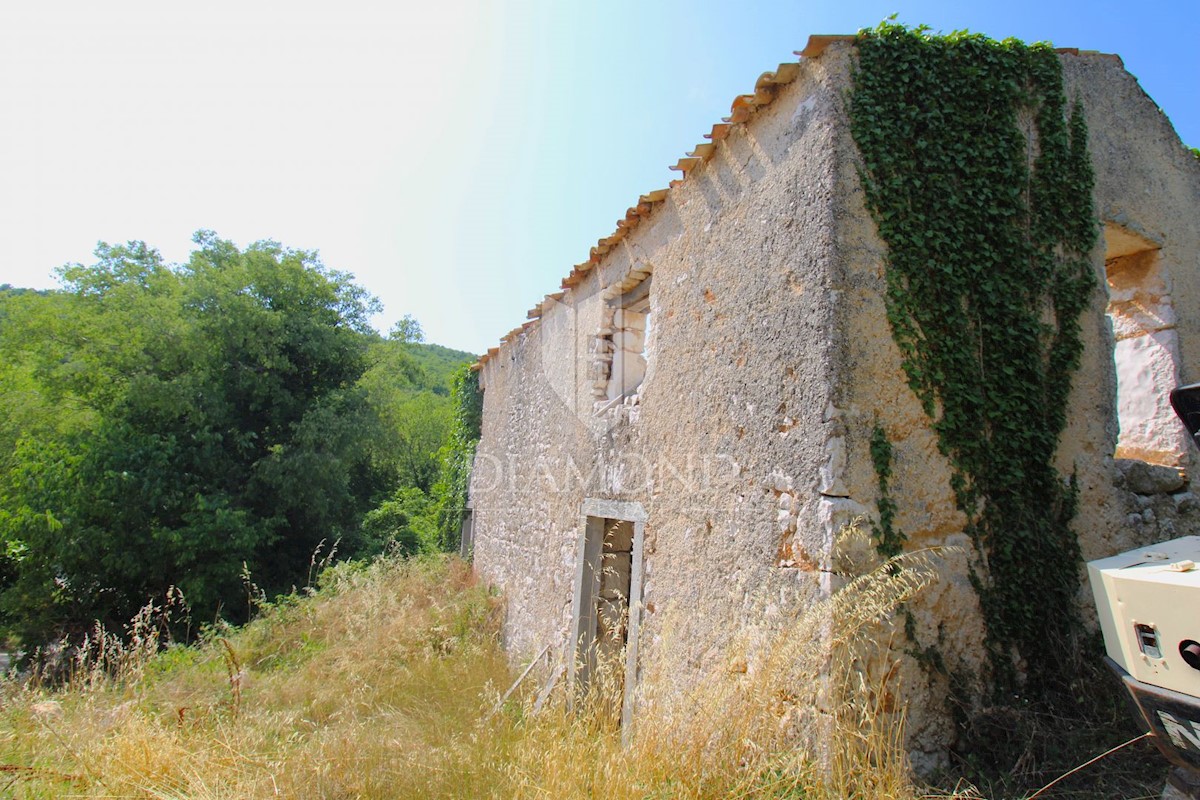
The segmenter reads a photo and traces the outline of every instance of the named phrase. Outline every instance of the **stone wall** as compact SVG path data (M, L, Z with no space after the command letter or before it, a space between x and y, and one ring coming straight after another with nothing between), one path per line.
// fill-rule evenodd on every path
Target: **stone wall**
M864 206L857 154L844 113L854 49L844 42L800 63L799 76L715 146L711 159L694 168L657 209L561 297L542 306L541 320L510 340L481 367L485 419L472 482L477 569L507 596L506 643L517 660L547 652L548 666L570 658L572 602L587 500L619 501L645 511L640 641L643 681L680 688L726 663L727 647L747 623L771 620L830 591L831 546L835 532L855 515L872 514L879 491L867 444L875 424L884 426L895 450L891 494L898 504L896 523L915 547L954 545L944 558L942 579L912 605L917 643L893 629L890 662L905 700L910 740L919 766L934 766L951 742L947 678L904 653L916 646L933 648L956 676L983 673L984 629L966 567L970 546L949 487L950 468L903 374L884 310L884 247ZM1200 295L1200 169L1152 102L1112 56L1064 55L1067 92L1086 108L1096 178L1096 209L1111 230L1152 244L1160 319L1168 295L1178 317L1171 325L1176 374L1185 382L1200 380ZM1188 488L1196 454L1170 435L1147 446L1177 453L1155 465L1113 458L1118 438L1116 348L1105 267L1119 257L1111 236L1099 238L1094 257L1098 287L1082 325L1086 351L1074 384L1057 466L1079 478L1081 509L1075 525L1087 560L1200 529L1196 499ZM648 280L649 332L624 323L619 300ZM630 359L641 384L613 382L617 360ZM1079 602L1091 604L1086 584Z
M893 444L894 462L890 493L898 504L896 527L909 537L909 547L953 546L961 552L946 554L942 580L912 605L916 642L899 632L894 639L897 681L908 701L906 721L916 764L936 766L955 737L947 702L950 677L900 651L932 648L956 681L976 682L986 671L985 631L975 593L967 578L967 557L971 547L949 488L950 464L939 451L928 420L900 371L900 354L891 337L884 306L884 247L866 210L855 166L861 163L844 119L839 122L837 145L843 167L836 195L839 257L835 281L843 282L846 299L837 328L845 333L836 372L844 380L834 392L847 426L849 496L863 505L873 506L878 490L868 442L873 426L881 423ZM1085 353L1073 381L1068 424L1060 445L1056 466L1065 474L1075 473L1080 487L1080 509L1074 524L1086 560L1200 530L1200 520L1186 477L1196 461L1194 448L1185 448L1182 426L1165 408L1167 391L1176 384L1170 370L1159 365L1142 401L1158 410L1136 412L1143 420L1157 414L1164 427L1143 426L1130 451L1182 469L1129 460L1114 461L1118 432L1115 342L1105 267L1113 235L1099 237L1093 257L1098 287L1082 322ZM1085 109L1096 181L1095 206L1103 222L1153 242L1162 267L1157 309L1161 322L1164 293L1174 297L1174 308L1195 310L1200 281L1200 170L1175 136L1167 120L1115 58L1105 55L1062 55L1068 98L1077 98ZM1181 314L1171 344L1179 353L1178 377L1184 382L1200 380L1200 314ZM1079 597L1087 618L1092 616L1090 589L1084 580ZM1130 371L1141 365L1125 361Z
M472 484L476 565L484 578L502 588L508 601L505 637L515 658L530 658L550 645L549 661L570 656L567 644L582 504L588 497L642 504L647 517L644 568L643 663L670 663L672 680L682 686L723 659L723 644L748 617L802 602L826 590L830 540L845 511L840 487L841 424L830 401L832 328L839 296L828 281L833 249L834 152L830 146L840 100L822 62L812 62L748 125L735 128L704 166L671 191L667 200L578 284L544 309L540 322L505 346L481 368L485 417ZM598 341L615 334L611 303L648 275L651 328L645 347L645 374L634 401L622 402L598 371Z

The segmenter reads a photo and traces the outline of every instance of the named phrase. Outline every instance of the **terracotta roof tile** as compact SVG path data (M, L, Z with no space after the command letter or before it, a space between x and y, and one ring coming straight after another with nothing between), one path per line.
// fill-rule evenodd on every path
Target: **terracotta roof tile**
M737 96L731 105L731 114L712 126L711 132L703 135L709 141L698 145L669 169L683 173L683 177L672 180L666 188L640 195L637 205L628 209L623 219L616 221L614 234L599 240L590 250L588 259L575 267L561 282L561 291L548 295L541 304L527 312L528 322L503 337L502 342L507 342L537 324L548 302L561 300L566 292L582 282L584 275L594 267L605 254L650 215L659 204L665 202L671 190L681 185L689 173L709 159L717 151L717 143L727 138L733 126L747 121L757 108L769 104L776 96L776 87L793 82L800 74L800 62L787 62L779 65L775 72L763 72L755 82L754 93ZM811 35L805 48L795 53L805 59L817 58L831 44L838 42L853 42L857 38L852 35ZM478 371L499 352L499 347L492 347L470 368Z
M719 141L725 139L728 135L731 128L731 125L727 123L718 123L713 125L711 132L703 135L708 138L714 141Z
M804 49L799 51L795 51L795 54L803 58L816 58L820 56L829 45L838 42L854 42L858 37L854 35L811 35Z
M703 162L701 158L693 158L683 157L685 158L680 158L676 165L670 167L670 169L686 173Z

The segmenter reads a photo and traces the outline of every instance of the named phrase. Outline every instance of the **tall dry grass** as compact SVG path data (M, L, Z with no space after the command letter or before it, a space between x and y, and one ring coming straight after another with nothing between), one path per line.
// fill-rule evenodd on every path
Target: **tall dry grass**
M314 596L289 599L264 608L261 618L242 629L210 632L203 644L151 653L148 642L117 652L116 639L107 639L104 659L80 656L64 686L8 681L0 689L0 797L285 798L908 798L916 795L903 758L901 717L882 711L864 659L865 632L933 576L927 558L907 555L850 580L833 597L784 624L748 633L742 647L761 656L743 671L722 669L688 693L642 696L635 734L626 746L611 713L618 682L605 679L571 711L563 688L534 711L541 677L535 672L505 704L497 702L514 677L498 644L499 600L475 583L468 567L456 560L408 561L384 559L367 566L339 566L325 572Z
M0 795L35 798L60 796L178 798L327 797L485 797L503 742L481 734L481 706L510 675L495 639L497 600L475 585L468 568L461 563L380 561L366 567L341 566L326 572L314 597L286 600L266 608L259 619L240 630L216 631L200 647L173 647L105 679L108 663L80 664L62 689L31 682L5 685L0 700L0 771Z
M859 559L842 559L847 582L824 602L799 610L795 616L748 629L727 651L727 662L690 690L680 694L651 679L649 690L641 694L635 732L626 747L609 711L618 704L619 681L605 675L587 699L587 713L573 714L563 702L525 724L524 734L516 743L508 769L512 797L579 798L804 798L814 800L857 798L914 798L919 794L910 776L903 745L903 714L888 711L876 676L890 672L871 668L870 660L880 652L871 635L899 606L937 576L931 553L923 552L871 564L873 548L861 546L866 535L852 528L842 542ZM854 575L866 553L865 573Z

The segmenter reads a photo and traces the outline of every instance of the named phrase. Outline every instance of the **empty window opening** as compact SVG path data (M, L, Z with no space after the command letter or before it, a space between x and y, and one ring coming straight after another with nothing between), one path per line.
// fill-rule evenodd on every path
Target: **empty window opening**
M622 724L628 724L632 713L632 693L637 667L637 633L640 617L639 605L641 580L640 555L643 523L609 516L586 516L578 565L573 612L574 657L571 665L572 677L580 691L598 690L601 698L612 701L611 709L614 719L619 713Z
M652 332L650 305L651 280L648 273L632 273L625 280L605 290L606 303L603 311L602 326L596 337L594 349L593 394L596 405L601 408L609 408L621 402L635 406L639 400L639 391L647 373L650 337Z
M1106 257L1105 264L1109 296L1107 313L1111 320L1115 339L1114 358L1116 372L1119 433L1115 455L1119 458L1135 459L1162 465L1179 466L1185 455L1185 432L1170 407L1169 393L1179 382L1179 348L1175 313L1159 245L1116 224L1110 223L1105 228Z

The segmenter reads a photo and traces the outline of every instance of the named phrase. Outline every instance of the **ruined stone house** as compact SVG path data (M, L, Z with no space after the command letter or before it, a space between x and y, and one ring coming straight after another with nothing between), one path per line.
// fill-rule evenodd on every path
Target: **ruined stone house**
M949 484L950 471L923 409L906 383L884 308L885 247L866 208L846 106L855 55L854 37L813 36L796 61L760 76L753 93L736 98L730 115L673 168L681 174L668 188L641 196L609 236L476 365L484 397L483 426L470 487L474 563L482 577L505 593L505 644L516 660L543 659L547 676L559 663L577 680L586 678L591 651L608 648L625 656L625 722L634 721L643 665L652 657L669 667L659 678L685 685L720 665L725 644L747 620L811 603L829 592L834 535L852 518L873 516L880 487L868 448L873 426L884 419L893 443L897 522L911 546L966 543ZM1081 506L1074 524L1085 560L1198 530L1188 483L1197 459L1168 409L1166 391L1200 376L1200 166L1116 55L1060 50L1065 88L1086 110L1095 180L1094 206L1104 231L1092 255L1098 286L1082 321L1084 349L1058 454L1059 467L1077 473ZM915 627L953 664L971 665L980 659L981 614L962 557L947 556L942 578L914 606ZM946 687L900 655L912 751L937 757L952 736L937 696Z

